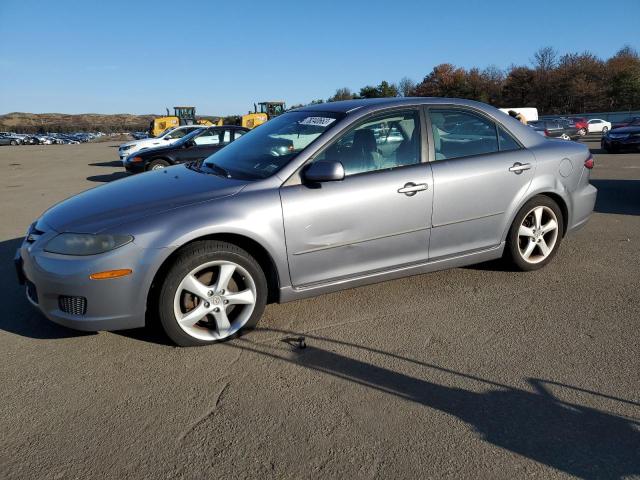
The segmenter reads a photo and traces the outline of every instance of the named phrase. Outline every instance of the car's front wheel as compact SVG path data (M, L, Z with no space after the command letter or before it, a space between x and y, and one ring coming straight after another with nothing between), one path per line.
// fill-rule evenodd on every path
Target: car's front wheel
M518 269L526 271L535 270L541 268L550 262L555 255L560 245L563 235L563 219L562 212L555 201L546 196L538 195L527 202L516 215L508 234L505 254Z
M255 326L264 311L267 297L267 285L264 273L254 258L245 251L234 245L218 241L203 241L193 243L181 251L167 274L159 295L159 317L165 332L179 346L193 346L204 345L231 338L236 335L243 329Z
M607 133L609 129L607 126L604 126L601 131L601 132L603 135Z
M171 165L170 164L169 162L163 159L157 159L150 162L147 167L147 170L151 171L152 170L158 170L163 169Z

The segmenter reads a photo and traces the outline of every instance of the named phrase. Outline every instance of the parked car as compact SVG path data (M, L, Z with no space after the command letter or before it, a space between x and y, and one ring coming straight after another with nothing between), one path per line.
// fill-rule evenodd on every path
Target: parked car
M613 122L612 127L612 129L615 129L630 126L639 126L640 124L640 117L636 116L637 117L629 117L621 121L615 122Z
M123 163L126 170L132 173L138 173L150 170L155 170L182 163L202 160L246 133L249 129L237 126L216 126L196 130L186 135L171 145L142 150L126 158Z
M132 132L131 135L134 139L139 140L148 138L149 136L147 132Z
M519 270L537 270L552 261L564 236L585 224L593 211L597 190L588 183L593 160L585 144L549 140L494 108L475 101L440 98L385 98L312 105L284 113L255 129L204 160L124 178L84 192L49 209L31 227L16 256L17 271L31 301L52 321L74 328L93 331L142 327L147 313L159 319L170 338L179 345L203 345L226 339L257 324L268 301L284 302L390 279L506 257ZM400 132L404 140L390 142L373 132L386 128Z
M600 133L604 134L611 129L611 123L602 119L588 119L588 133Z
M167 129L157 137L150 138L131 141L120 145L119 150L120 159L124 161L129 156L145 148L153 148L159 146L165 146L170 145L189 133L201 128L201 125L186 125L173 128Z
M640 124L636 126L621 127L612 130L603 135L601 141L601 147L608 152L615 153L624 150L640 150Z
M568 119L573 127L577 128L579 136L585 136L588 132L589 125L587 119L583 117L569 117Z
M22 142L21 138L10 133L6 132L1 132L4 133L0 135L0 145L11 145L13 146L21 144Z
M559 119L557 120L540 120L528 123L528 125L545 137L556 138L560 138L564 140L577 140L580 136L577 126L572 125L566 120Z

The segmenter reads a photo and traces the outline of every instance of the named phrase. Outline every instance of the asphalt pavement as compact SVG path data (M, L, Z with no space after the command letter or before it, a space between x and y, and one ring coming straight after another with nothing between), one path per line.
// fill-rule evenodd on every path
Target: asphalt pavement
M29 224L53 203L84 190L124 176L114 144L0 147L0 288L4 297L0 318L0 477L9 479L56 478L374 478L640 478L640 154L605 154L591 141L596 163L592 178L599 191L596 212L584 229L564 240L555 261L540 271L519 274L492 263L407 278L281 305L269 305L258 329L230 342L208 347L184 349L173 347L160 332L152 328L86 335L51 324L30 306L16 281L11 258ZM305 336L307 348L300 349L297 338Z

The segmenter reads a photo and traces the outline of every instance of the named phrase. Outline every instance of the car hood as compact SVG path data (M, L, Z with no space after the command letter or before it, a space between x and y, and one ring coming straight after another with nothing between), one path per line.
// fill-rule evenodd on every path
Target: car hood
M611 130L610 131L611 134L629 134L640 133L640 126L628 126L626 127L621 127L615 128Z
M168 141L153 137L154 138L150 138L135 140L121 144L119 148L127 146L132 146L147 147L155 145L153 144L161 145L159 144L165 145L169 143Z
M174 144L168 144L164 144L155 146L153 145L146 145L141 149L136 152L131 156L140 156L144 157L147 153L151 155L158 155L167 152L174 151L180 148Z
M182 165L145 173L123 179L89 190L63 201L46 211L40 220L58 232L97 233L114 227L169 210L197 203L208 201L238 193L247 182L198 172Z

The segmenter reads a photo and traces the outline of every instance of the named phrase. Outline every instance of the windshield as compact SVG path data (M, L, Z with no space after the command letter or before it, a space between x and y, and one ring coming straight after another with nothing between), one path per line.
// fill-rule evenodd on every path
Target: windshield
M187 142L198 136L206 130L204 129L197 129L193 131L188 133L181 138L172 145L176 146L180 146L183 145Z
M223 171L232 178L259 179L266 178L274 174L287 164L338 120L342 118L344 114L332 112L289 112L271 120L247 133L229 145L210 156L204 161L203 166L219 171Z
M168 128L155 137L153 138L159 138L163 137L163 136L176 128L177 127L171 127L169 128Z

